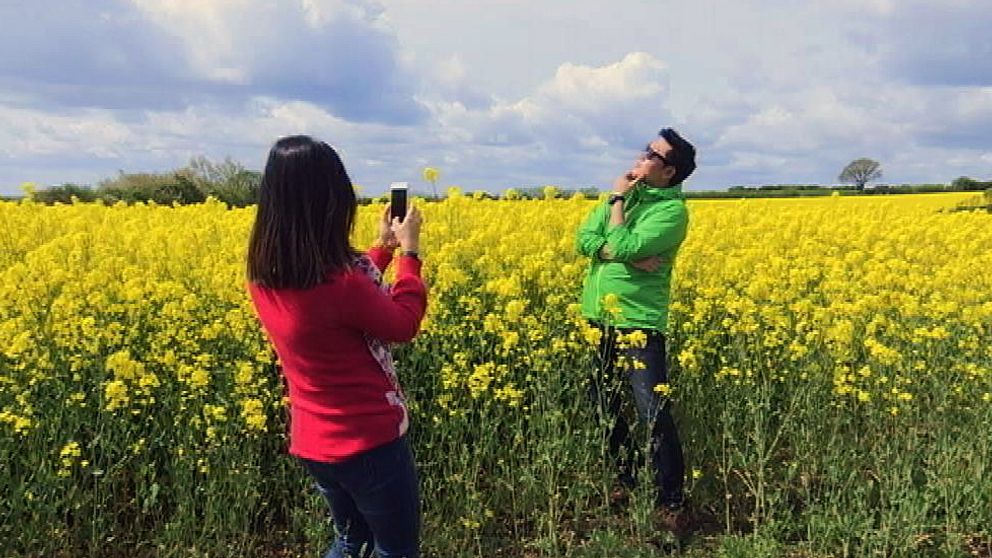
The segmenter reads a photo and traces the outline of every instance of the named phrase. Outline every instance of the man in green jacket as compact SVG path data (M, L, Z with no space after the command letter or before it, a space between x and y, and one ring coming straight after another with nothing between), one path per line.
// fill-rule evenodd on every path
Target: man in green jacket
M600 331L600 363L592 379L590 391L607 423L610 451L620 467L618 480L628 487L632 486L639 450L631 441L630 428L622 414L620 396L625 384L630 386L639 419L651 432L650 449L659 508L669 517L681 515L685 469L681 445L668 398L668 382L665 340L668 316L672 267L679 248L686 236L688 216L681 184L696 168L694 147L671 128L665 128L648 144L631 169L615 181L609 199L593 210L579 230L576 244L578 252L591 259L582 294L582 312Z

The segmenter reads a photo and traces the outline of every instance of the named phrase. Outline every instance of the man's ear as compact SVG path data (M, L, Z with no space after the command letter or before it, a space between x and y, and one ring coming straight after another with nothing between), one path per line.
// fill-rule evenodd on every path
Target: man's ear
M675 175L677 171L675 167L671 165L666 165L663 170L665 173L666 178L670 184Z

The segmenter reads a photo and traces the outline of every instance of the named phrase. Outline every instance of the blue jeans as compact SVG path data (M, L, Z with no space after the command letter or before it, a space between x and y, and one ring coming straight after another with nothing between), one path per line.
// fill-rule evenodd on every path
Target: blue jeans
M317 487L329 504L338 536L323 558L370 558L374 549L378 558L415 558L419 556L420 504L417 471L406 435L392 442L369 450L342 462L326 463L301 458L302 465L314 479Z
M665 342L665 336L658 331L642 330L648 337L644 347L619 348L616 342L617 328L596 325L602 332L599 350L599 359L590 383L590 394L607 429L605 433L609 443L609 452L619 467L619 479L629 486L633 484L635 471L643 460L640 444L633 444L630 426L622 411L622 393L629 386L637 413L638 421L644 425L650 433L649 451L653 466L658 505L673 508L682 506L685 469L682 448L677 427L671 412L672 401L655 390L655 386L668 382ZM630 365L634 360L639 361L644 367ZM620 333L628 333L632 330L620 329ZM626 367L618 367L618 360Z

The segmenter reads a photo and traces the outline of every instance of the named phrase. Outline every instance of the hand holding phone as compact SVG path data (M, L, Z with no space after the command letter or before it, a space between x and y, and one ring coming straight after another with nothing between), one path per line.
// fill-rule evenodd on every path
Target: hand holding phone
M411 251L415 252L419 250L419 241L422 218L418 210L413 206L401 221L400 217L394 218L391 226L397 242L403 251Z

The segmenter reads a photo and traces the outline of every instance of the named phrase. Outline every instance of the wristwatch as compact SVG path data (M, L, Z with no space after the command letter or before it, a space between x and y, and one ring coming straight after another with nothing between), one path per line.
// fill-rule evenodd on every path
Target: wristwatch
M614 205L617 201L623 202L627 198L622 194L612 193L608 198L608 205Z
M412 250L405 250L401 252L402 257L403 256L411 257L419 260L419 255L418 251Z

